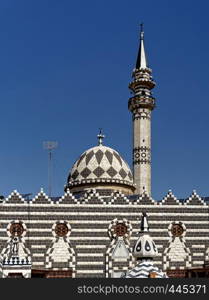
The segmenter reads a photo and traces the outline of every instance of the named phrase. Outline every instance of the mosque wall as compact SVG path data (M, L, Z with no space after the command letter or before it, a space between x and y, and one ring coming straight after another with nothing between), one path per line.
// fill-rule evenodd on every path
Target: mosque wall
M125 196L119 192L91 190L79 196L74 196L68 191L57 201L52 201L42 190L32 201L26 201L15 191L0 204L0 252L2 257L6 257L14 232L19 237L21 257L31 257L32 269L63 270L72 270L72 277L118 277L125 271L132 268L136 262L132 255L132 249L139 236L140 221L142 211L146 211L149 219L150 233L157 246L159 253L154 262L158 267L164 270L181 269L196 267L201 267L208 260L209 246L209 216L208 205L194 192L186 201L182 202L175 198L171 190L162 201L156 202L145 193L140 197Z

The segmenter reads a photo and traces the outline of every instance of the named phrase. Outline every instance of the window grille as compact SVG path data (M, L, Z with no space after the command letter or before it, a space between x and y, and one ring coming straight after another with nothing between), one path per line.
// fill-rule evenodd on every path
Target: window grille
M68 228L66 224L62 223L58 223L60 224L57 224L55 228L55 232L58 237L62 237L66 236L68 232Z
M11 224L10 228L10 232L12 236L20 236L18 237L22 236L23 232L24 232L24 228L23 228L22 224L18 223L15 223Z
M124 236L127 232L128 230L126 225L122 223L118 223L118 225L117 223L114 229L114 233L118 236Z
M182 235L184 231L183 227L179 224L173 224L171 230L171 232L174 237L178 237Z

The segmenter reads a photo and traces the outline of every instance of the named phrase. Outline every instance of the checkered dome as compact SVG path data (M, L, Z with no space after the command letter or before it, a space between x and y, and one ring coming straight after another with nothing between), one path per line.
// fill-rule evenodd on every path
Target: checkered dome
M82 184L101 183L115 183L128 185L133 187L133 177L130 169L128 165L121 157L118 152L108 147L101 145L99 145L88 150L83 153L80 157L74 164L69 175L68 180L68 186L71 187Z

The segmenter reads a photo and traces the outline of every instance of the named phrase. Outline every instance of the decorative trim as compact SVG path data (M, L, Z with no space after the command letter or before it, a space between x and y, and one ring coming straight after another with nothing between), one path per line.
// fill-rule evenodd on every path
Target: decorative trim
M64 237L63 235L63 238L68 237L69 237L69 236L71 233L71 228L70 224L66 221L64 221L60 220L53 224L52 229L52 233L55 238L59 238L59 235L58 237L55 230L57 225L61 224L65 224L67 226L68 230L68 231Z
M173 236L172 229L173 225L179 225L183 228L183 232L181 236L182 237L184 237L186 233L186 226L184 225L185 224L179 221L173 221L173 222L169 224L168 229L169 236L172 238L175 238L175 236Z
M150 148L145 146L140 146L142 147L135 147L133 150L133 163L134 165L139 164L151 164L151 150Z
M95 183L108 184L108 183L110 184L115 183L123 185L127 185L133 187L134 185L135 184L128 182L130 181L116 179L112 178L106 178L108 179L103 178L99 179L100 178L96 179L85 179L73 181L69 181L68 186L71 188L75 186L89 184Z
M151 96L143 96L135 95L129 99L128 106L129 110L132 112L137 109L140 108L146 108L152 110L155 108L155 98Z
M151 120L151 111L149 110L141 109L137 108L139 109L136 109L132 111L133 114L132 118L133 116L133 121L140 119L141 119L145 120L143 119Z
M126 219L124 218L120 220L119 221L116 217L115 219L113 219L109 225L108 230L108 234L110 238L110 239L114 239L118 238L117 234L115 232L115 226L119 223L120 223L124 224L127 228L127 232L128 233L124 234L123 238L126 239L130 238L131 234L132 234L133 230L131 223Z
M27 231L27 228L24 222L19 220L13 220L15 221L11 221L7 226L7 228L6 232L7 230L7 235L11 238L13 238L13 236L10 230L11 226L14 224L20 224L23 228L23 233L21 234L21 238L25 236Z

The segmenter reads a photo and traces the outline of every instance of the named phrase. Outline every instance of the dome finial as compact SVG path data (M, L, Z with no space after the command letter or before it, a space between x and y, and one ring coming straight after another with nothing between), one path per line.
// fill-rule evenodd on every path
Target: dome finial
M97 136L98 140L98 144L99 146L103 145L103 140L105 137L106 136L102 134L102 128L99 128L99 130L100 130L98 135Z

